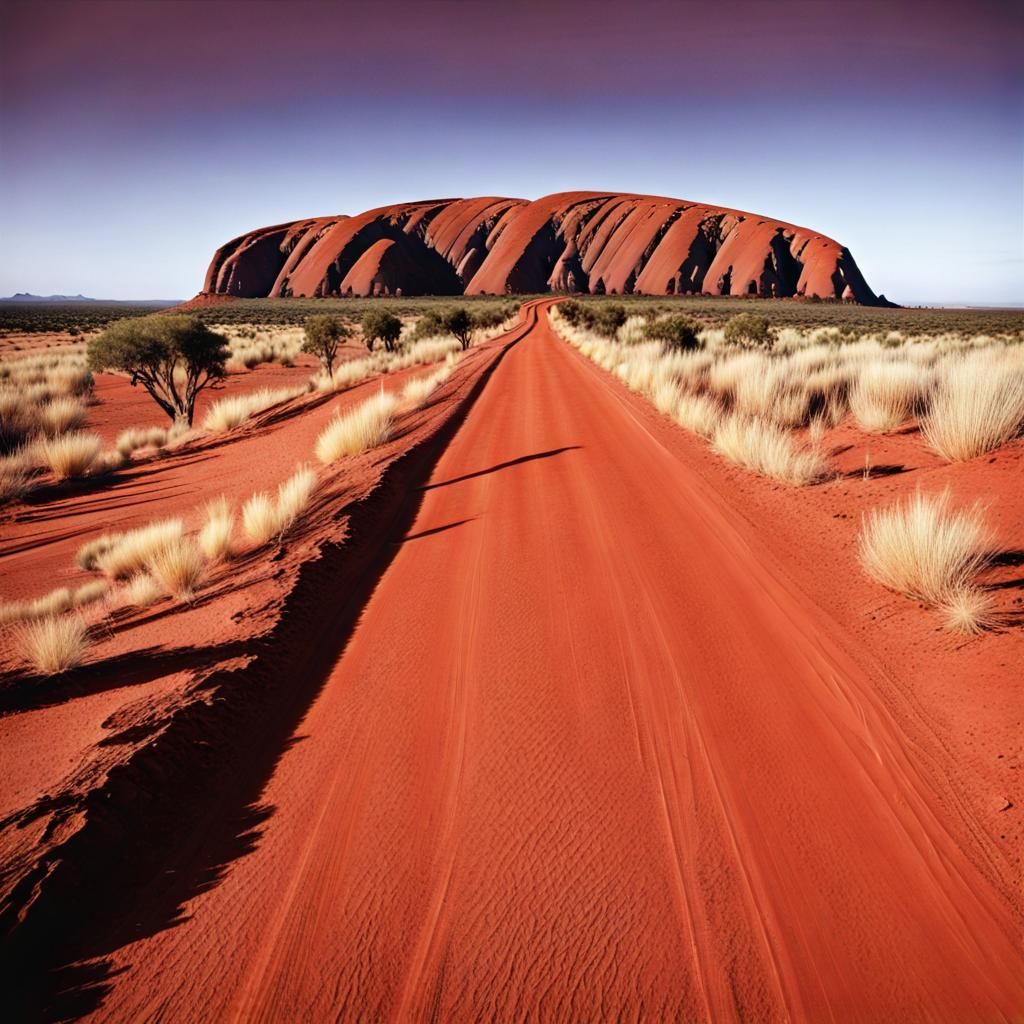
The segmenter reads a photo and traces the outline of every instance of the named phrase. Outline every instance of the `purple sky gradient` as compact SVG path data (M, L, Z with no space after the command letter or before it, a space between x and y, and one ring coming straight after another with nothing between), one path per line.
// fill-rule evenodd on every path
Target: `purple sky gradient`
M0 291L79 292L105 297L187 297L197 292L215 246L250 228L279 221L439 196L498 194L527 197L578 188L648 192L738 207L813 227L849 245L872 287L901 302L1024 302L1024 7L1011 2L901 3L844 2L628 3L484 3L84 2L3 2L0 26L0 232L4 239Z

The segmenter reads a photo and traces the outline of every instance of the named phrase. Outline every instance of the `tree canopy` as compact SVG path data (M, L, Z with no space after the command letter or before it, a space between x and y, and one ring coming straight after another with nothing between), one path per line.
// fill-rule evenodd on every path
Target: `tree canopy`
M333 370L338 350L342 342L352 334L350 327L338 317L329 315L318 315L307 319L304 326L305 337L300 350L318 358L327 372L333 376Z
M222 380L226 374L225 365L230 353L226 338L210 329L196 315L155 315L117 321L89 343L87 354L88 367L94 371L112 370L127 373L133 386L141 384L165 413L173 420L192 426L196 397L202 390Z
M368 348L372 353L374 342L378 339L382 341L388 353L394 350L402 329L401 319L382 309L368 310L361 322L361 329Z
M459 342L462 349L466 350L469 346L475 324L473 316L463 307L455 307L445 311L442 320L446 332L452 334Z

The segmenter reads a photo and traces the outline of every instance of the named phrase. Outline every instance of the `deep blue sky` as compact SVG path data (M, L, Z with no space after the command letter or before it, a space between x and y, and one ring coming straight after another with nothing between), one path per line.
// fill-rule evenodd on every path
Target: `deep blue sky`
M253 227L311 215L356 211L401 200L488 194L527 197L574 188L646 192L733 206L815 228L849 246L872 287L897 301L995 303L1024 299L1024 8L1019 2L704 2L477 3L71 2L3 0L0 27L0 291L75 292L114 298L187 297L197 292L215 246Z

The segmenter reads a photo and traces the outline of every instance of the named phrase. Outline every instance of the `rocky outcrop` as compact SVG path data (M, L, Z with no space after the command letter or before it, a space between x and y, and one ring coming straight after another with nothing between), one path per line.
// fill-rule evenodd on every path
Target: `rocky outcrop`
M660 197L592 192L559 193L533 201L494 197L437 200L384 207L358 215L317 218L263 228L234 239L217 250L207 272L203 293L244 297L412 295L423 294L535 294L551 291L602 294L690 294L841 299L872 305L886 303L869 288L847 249L828 237L788 223L740 211Z

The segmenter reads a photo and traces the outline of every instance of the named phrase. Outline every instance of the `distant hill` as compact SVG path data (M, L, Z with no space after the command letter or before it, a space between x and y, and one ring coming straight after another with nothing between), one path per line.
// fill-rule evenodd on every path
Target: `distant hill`
M605 294L692 294L852 300L868 306L889 304L869 288L847 248L818 232L751 213L668 198L598 192L570 192L531 201L509 198L442 199L383 207L355 216L315 217L251 231L220 246L209 267L202 293L246 298L445 294L535 294L549 292Z
M54 295L42 296L29 293L17 293L7 297L0 297L0 302L6 303L97 304L122 304L136 306L167 306L179 304L182 300L178 299L119 300L111 299L98 299L81 295Z

